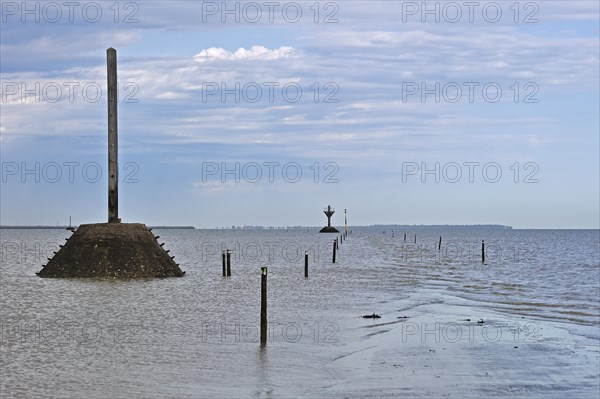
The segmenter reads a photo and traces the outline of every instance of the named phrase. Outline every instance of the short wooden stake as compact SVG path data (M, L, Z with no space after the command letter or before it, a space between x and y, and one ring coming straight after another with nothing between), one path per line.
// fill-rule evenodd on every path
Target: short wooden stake
M485 261L485 245L484 240L482 240L481 253L482 263L486 262Z
M226 252L224 249L222 252L222 273L223 277L225 277L227 276L226 265Z
M305 261L304 274L305 278L308 278L308 268L309 258L308 251L305 251Z
M267 341L267 287L267 267L261 267L261 304L260 327L260 339L261 345L266 345Z
M337 250L336 240L334 240L333 245L333 254L332 263L335 263L336 261L336 248Z
M226 252L226 264L227 262L226 268L227 276L230 277L231 275L231 252L232 251L228 250Z

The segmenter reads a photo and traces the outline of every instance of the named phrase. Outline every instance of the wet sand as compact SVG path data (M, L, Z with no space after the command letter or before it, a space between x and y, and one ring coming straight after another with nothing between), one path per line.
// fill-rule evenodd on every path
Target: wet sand
M597 327L568 325L526 318L522 316L508 317L483 308L476 308L464 300L437 292L424 290L404 301L402 309L386 311L379 320L364 323L362 340L332 362L347 374L346 380L327 389L327 394L333 397L342 397L351 393L357 397L389 397L436 398L441 397L474 398L504 397L517 398L596 398L600 388L599 373L600 352Z

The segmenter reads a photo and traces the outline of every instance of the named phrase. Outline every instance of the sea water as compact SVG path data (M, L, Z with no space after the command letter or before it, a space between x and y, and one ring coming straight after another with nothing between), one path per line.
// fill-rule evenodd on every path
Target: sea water
M477 229L398 231L356 228L338 247L336 263L332 263L333 234L318 234L314 229L264 230L154 230L186 274L183 278L126 280L104 279L41 279L35 274L70 233L63 230L1 230L2 260L0 269L1 393L3 397L179 397L402 397L461 396L594 397L599 391L600 237L598 230L485 230ZM260 267L268 267L268 343L264 348L259 345ZM232 277L222 277L221 252L232 249ZM309 253L309 278L304 277L304 251ZM524 380L510 375L511 369L530 376ZM481 240L485 240L485 263L481 258ZM381 319L362 319L362 315L379 314ZM464 328L459 342L456 329Z

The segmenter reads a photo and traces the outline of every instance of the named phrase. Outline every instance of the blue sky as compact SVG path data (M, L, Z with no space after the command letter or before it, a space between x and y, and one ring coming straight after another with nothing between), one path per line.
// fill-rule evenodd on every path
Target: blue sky
M164 1L124 2L76 2L72 9L62 2L2 2L0 59L2 188L0 214L2 224L65 224L71 214L75 223L104 222L107 217L106 48L117 48L120 95L119 110L120 216L124 222L191 225L205 227L240 225L324 225L323 207L347 208L353 224L504 224L522 228L599 228L599 172L599 8L598 1L476 2L471 14L463 2L426 2L429 10L439 9L439 15L425 13L421 2L379 1L297 2L226 2L232 13L226 13L221 2ZM344 222L340 211L333 218L336 225Z

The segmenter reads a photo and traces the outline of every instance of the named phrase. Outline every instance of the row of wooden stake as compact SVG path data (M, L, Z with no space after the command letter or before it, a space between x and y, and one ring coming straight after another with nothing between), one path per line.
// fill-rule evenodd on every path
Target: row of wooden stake
M485 264L485 244L484 240L482 240L481 251L481 262ZM442 237L440 236L438 244L438 251L441 251ZM414 239L415 244L417 241L417 237L415 234ZM404 235L404 242L406 242L406 232ZM335 248L334 250L334 264L335 262ZM392 237L394 237L394 233L392 230Z
M260 338L260 342L262 346L266 345L267 341L267 285L268 267L261 267L261 295ZM333 243L333 263L335 263L336 257L336 252L338 248L338 239L336 238ZM305 251L305 266L304 270L305 278L308 278L308 251ZM230 268L229 255L230 251L227 251L227 258L228 276L230 276ZM343 239L343 236L340 236L340 243Z
M268 267L261 267L261 300L260 331L260 340L261 346L266 345L267 341L267 296L267 285ZM338 239L336 238L333 244L333 263L335 263L336 253L338 246ZM308 251L305 251L305 278L308 278ZM230 270L230 251L227 251L227 275L231 277ZM225 250L224 252L223 269L225 274ZM340 237L340 242L343 242L343 234Z
M262 346L266 345L268 336L267 333L267 301L268 297L267 292L268 267L261 267L261 304L260 327L260 342ZM223 276L231 276L231 250L227 250L222 252ZM333 256L332 260L334 264L336 260L336 254L339 244L343 242L343 234L340 238L339 243L337 237L333 242ZM305 251L305 278L308 278L308 251ZM482 263L485 262L485 245L482 239ZM441 244L442 238L440 237L438 247L441 251Z
M231 277L231 250L222 250L222 277ZM333 246L332 263L336 263L336 254L340 244L344 240L343 235L341 235L338 242L338 238L334 239ZM305 273L305 277L308 278L308 268L309 258L308 251L305 251L304 258Z

